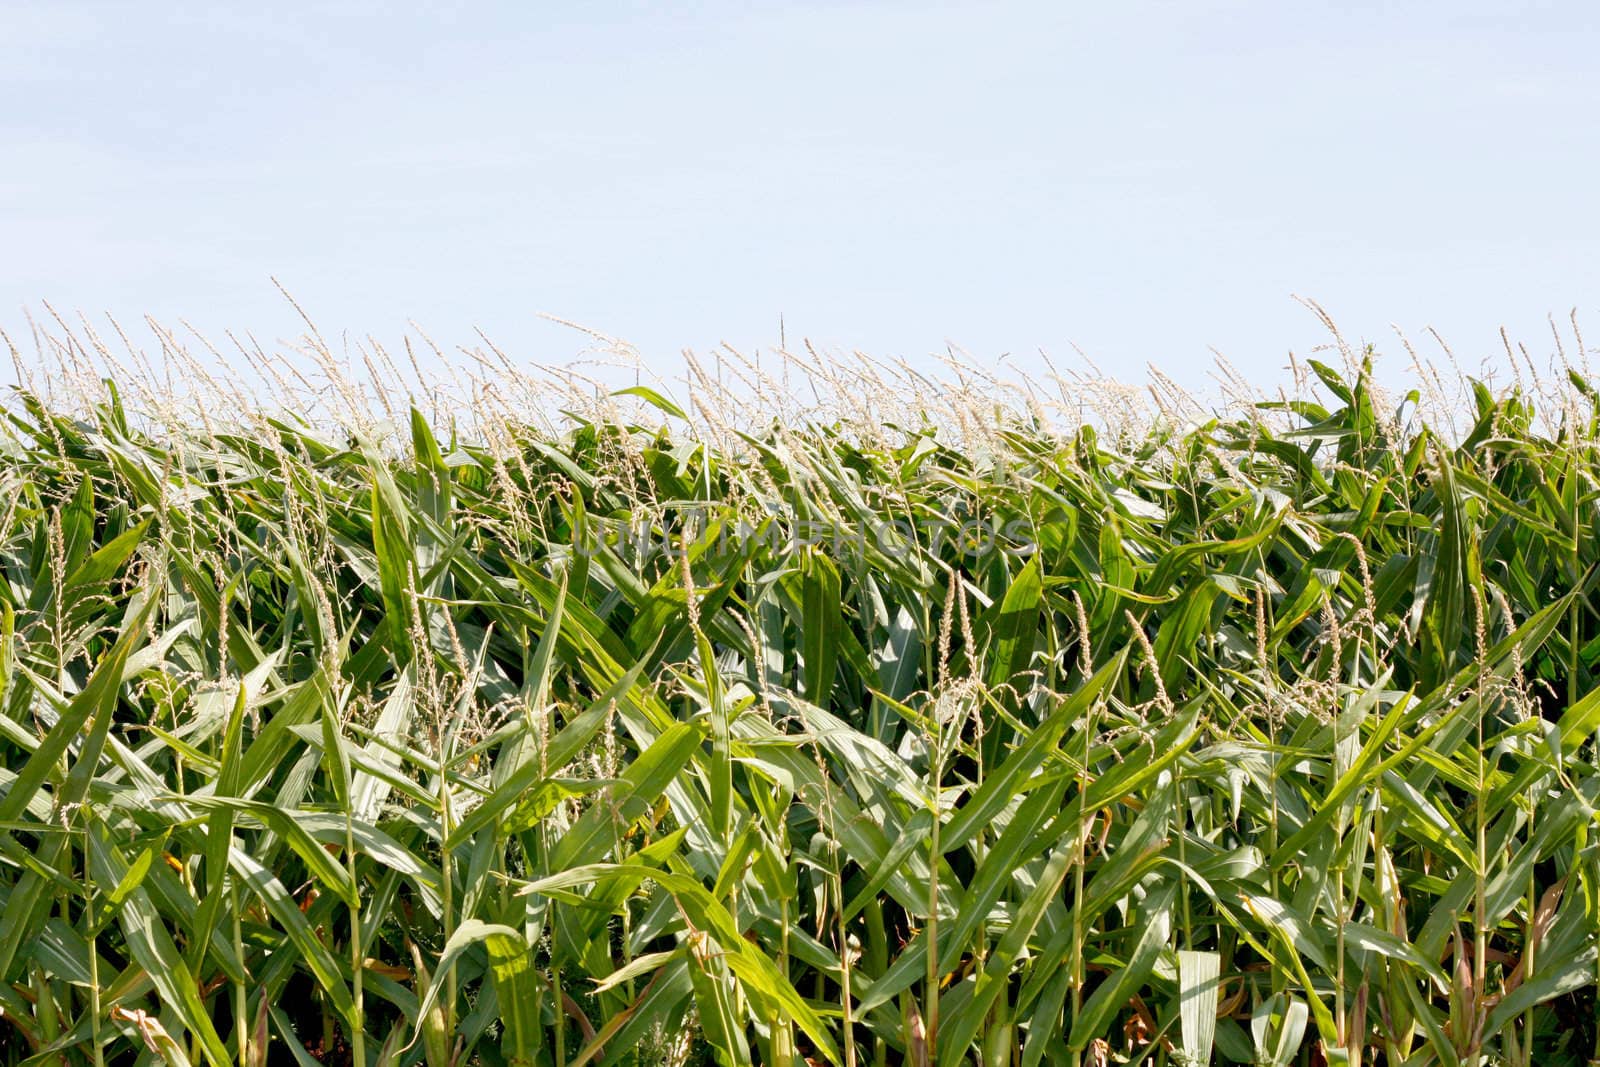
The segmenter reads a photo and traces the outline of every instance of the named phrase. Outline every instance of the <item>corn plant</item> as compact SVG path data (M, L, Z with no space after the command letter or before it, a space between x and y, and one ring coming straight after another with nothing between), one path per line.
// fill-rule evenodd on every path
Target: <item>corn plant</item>
M824 419L731 429L638 386L632 415L570 413L559 427L506 420L476 435L404 406L387 425L260 412L229 424L133 409L110 387L76 405L20 389L5 402L0 449L0 1055L7 1063L498 1065L744 1064L935 1065L1582 1063L1595 1054L1600 921L1597 475L1600 405L1581 375L1548 397L1473 384L1464 431L1420 418L1415 394L1394 403L1359 359L1291 399L1138 430L1044 420L1024 405L972 413L965 428L911 409L897 426Z

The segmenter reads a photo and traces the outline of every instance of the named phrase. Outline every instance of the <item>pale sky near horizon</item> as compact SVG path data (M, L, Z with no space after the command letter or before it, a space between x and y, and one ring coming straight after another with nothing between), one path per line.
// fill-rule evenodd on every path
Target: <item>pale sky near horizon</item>
M1577 312L1600 340L1600 11L1590 3L1033 3L151 4L5 0L0 14L0 327L25 340L29 311L106 311L290 339L301 325L268 279L280 278L329 336L370 334L394 344L413 318L444 344L472 343L478 326L513 357L564 363L586 347L584 337L535 317L545 311L636 343L648 363L670 371L681 348L770 348L783 316L789 338L918 362L954 343L979 363L1038 368L1037 349L1078 368L1077 346L1107 373L1136 382L1151 363L1187 384L1202 383L1214 347L1263 385L1279 380L1289 349L1303 355L1328 338L1293 293L1320 300L1355 341L1370 340L1403 364L1390 327L1439 329L1468 367L1498 357L1502 324L1541 360L1554 349L1546 316Z

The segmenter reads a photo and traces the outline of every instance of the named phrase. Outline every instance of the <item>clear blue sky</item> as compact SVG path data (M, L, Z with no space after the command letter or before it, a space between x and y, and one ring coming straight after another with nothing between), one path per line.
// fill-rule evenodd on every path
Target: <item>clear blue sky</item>
M954 342L985 364L1008 352L1026 369L1038 347L1070 364L1075 343L1116 376L1138 379L1147 361L1196 382L1213 346L1263 379L1325 337L1291 292L1320 299L1353 336L1391 345L1388 323L1440 329L1469 363L1496 352L1502 322L1541 356L1552 349L1544 316L1577 307L1600 335L1600 14L1591 3L1193 3L173 4L6 0L0 17L0 325L25 333L24 308L144 313L289 338L299 325L267 279L278 276L324 328L396 340L412 317L443 342L467 342L478 325L514 355L558 362L577 355L585 340L534 316L549 311L632 341L664 368L681 348L770 346L782 314L790 337L917 360Z

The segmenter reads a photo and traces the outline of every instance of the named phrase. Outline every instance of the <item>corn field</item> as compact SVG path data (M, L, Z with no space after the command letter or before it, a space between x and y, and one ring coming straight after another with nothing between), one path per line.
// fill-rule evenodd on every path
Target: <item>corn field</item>
M1600 928L1599 618L1600 397L1578 372L1541 392L1470 383L1454 429L1421 417L1417 396L1389 397L1360 358L1342 368L1311 364L1313 390L1204 418L1063 425L1020 403L938 420L908 406L897 425L819 418L736 427L642 385L602 413L473 429L401 402L384 422L330 424L260 409L253 419L167 416L105 387L73 404L19 388L0 405L0 1061L16 1064L682 1065L1075 1067L1162 1064L1584 1064L1596 1055Z

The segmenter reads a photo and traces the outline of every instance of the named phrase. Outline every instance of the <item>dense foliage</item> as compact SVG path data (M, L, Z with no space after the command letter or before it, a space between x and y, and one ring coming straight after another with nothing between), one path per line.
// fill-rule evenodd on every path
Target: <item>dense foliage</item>
M1374 394L1365 372L1320 369L1322 396L1135 435L1053 428L1019 414L949 425L712 431L644 388L634 418L578 419L559 434L507 425L493 444L454 439L417 413L389 433L325 433L289 418L232 428L139 422L114 397L71 415L21 392L3 410L0 542L0 1057L9 1062L640 1064L702 1062L1008 1065L1150 1063L1581 1063L1594 1051L1600 901L1595 734L1600 729L1596 397L1578 378L1558 408L1478 387L1468 428L1441 435Z

